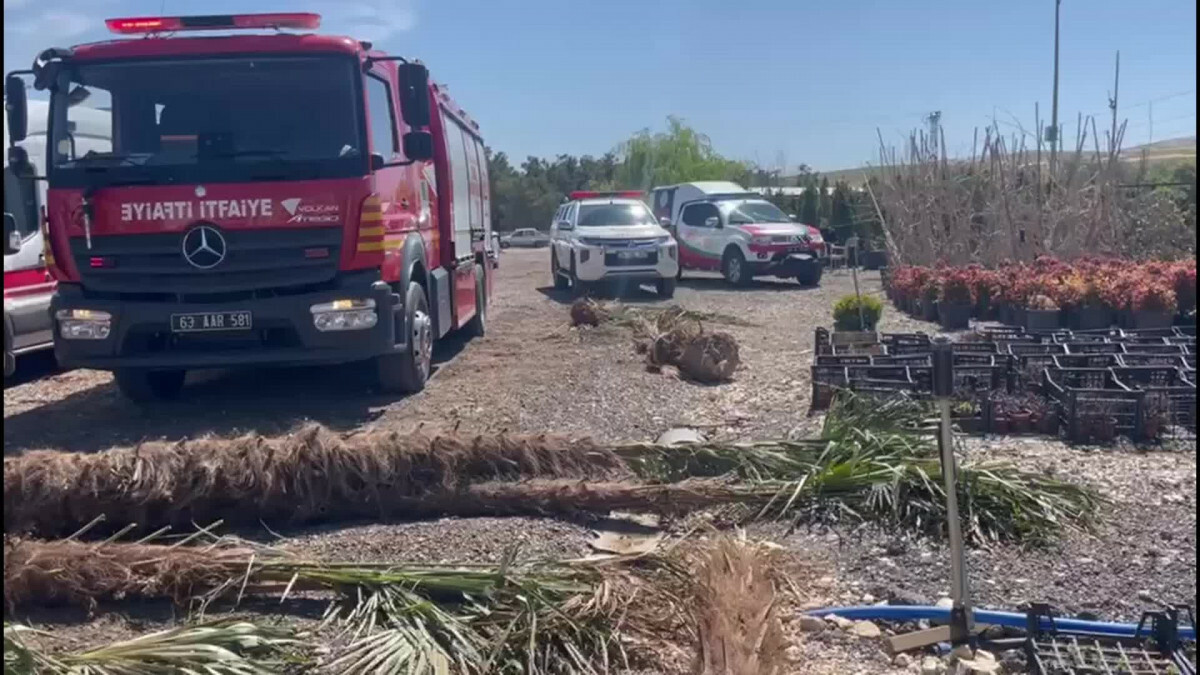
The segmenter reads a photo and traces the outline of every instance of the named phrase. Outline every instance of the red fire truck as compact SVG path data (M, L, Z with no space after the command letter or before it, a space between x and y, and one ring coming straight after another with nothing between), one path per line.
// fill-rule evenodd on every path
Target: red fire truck
M479 127L418 62L384 54L365 41L306 33L319 25L319 15L298 13L110 19L110 31L138 37L43 51L30 70L9 73L5 87L11 143L22 140L27 122L27 81L50 102L46 166L47 202L42 213L46 262L58 285L51 304L56 357L63 366L112 370L123 394L139 401L177 396L188 369L372 361L382 389L409 392L422 389L430 373L432 343L455 329L482 335L495 267L486 162ZM77 138L89 109L111 113L111 150L96 152ZM185 36L187 31L223 31L220 35Z

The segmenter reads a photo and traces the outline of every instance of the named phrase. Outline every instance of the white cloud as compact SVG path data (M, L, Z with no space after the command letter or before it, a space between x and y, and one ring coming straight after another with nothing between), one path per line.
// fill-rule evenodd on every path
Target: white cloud
M357 2L339 4L337 10L326 13L330 22L351 37L368 40L378 44L399 33L415 28L417 17L414 0L362 0Z

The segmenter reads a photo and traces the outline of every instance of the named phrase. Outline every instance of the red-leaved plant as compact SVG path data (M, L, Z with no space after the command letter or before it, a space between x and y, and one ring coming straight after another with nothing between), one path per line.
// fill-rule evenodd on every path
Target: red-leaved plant
M938 301L948 305L974 305L976 300L973 278L973 270L965 268L947 268L940 274L940 287L938 291Z
M1140 312L1159 312L1174 314L1178 306L1175 292L1167 280L1157 277L1144 276L1132 289L1130 298L1132 310Z

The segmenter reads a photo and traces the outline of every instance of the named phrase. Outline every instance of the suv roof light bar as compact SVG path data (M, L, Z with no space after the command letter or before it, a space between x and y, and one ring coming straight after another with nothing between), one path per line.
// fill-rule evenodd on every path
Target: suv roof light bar
M119 34L148 34L166 32L211 30L283 28L300 29L317 29L320 25L320 15L315 13L262 13L258 14L186 16L170 17L142 17L106 19L105 23L111 32Z

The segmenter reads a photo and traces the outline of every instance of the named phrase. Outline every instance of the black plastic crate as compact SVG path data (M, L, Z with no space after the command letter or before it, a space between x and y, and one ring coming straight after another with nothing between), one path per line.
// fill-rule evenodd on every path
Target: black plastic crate
M1173 328L1175 335L1185 336L1189 336L1193 338L1197 337L1197 332L1195 324L1190 326L1176 326Z
M1059 404L1064 427L1070 440L1080 440L1092 433L1099 433L1098 425L1108 417L1114 420L1114 433L1139 438L1144 392L1132 389L1118 380L1111 369L1097 368L1093 369L1085 368L1066 369L1062 368L1046 368L1043 372L1043 391Z
M956 342L951 345L952 352L956 354L995 354L1000 353L995 342Z
M931 352L932 348L932 343L927 343L923 344L917 343L898 343L894 344L886 344L887 355L904 355L927 354Z
M1131 389L1145 392L1147 397L1164 397L1170 423L1192 429L1196 427L1197 390L1195 384L1186 378L1182 369L1173 367L1155 366L1146 367L1128 367L1111 369L1117 380Z
M1117 355L1120 362L1117 366L1122 367L1161 366L1180 367L1187 367L1186 356L1175 355L1171 354L1127 354Z
M816 327L814 337L814 352L819 355L824 354L832 354L832 345L829 330L823 327Z
M1067 354L1052 356L1054 366L1060 368L1108 368L1121 365L1121 355L1115 354Z
M1003 365L1007 364L1007 357L1001 358L1001 355L993 353L960 352L962 353L953 353L953 363L955 367L964 366L986 366Z
M1137 344L1135 345L1126 345L1124 353L1133 354L1163 354L1184 355L1187 351L1186 345L1170 344L1155 345L1143 344Z
M829 406L838 390L845 388L850 384L846 366L813 365L811 369L811 385L812 389L811 404L812 409L823 409Z
M817 355L815 363L820 366L838 366L861 365L870 365L874 357L870 355L839 355L824 354Z
M1144 612L1133 636L1118 636L1086 631L1061 629L1056 625L1055 616L1049 605L1035 602L1027 609L1025 649L1027 671L1035 675L1195 675L1195 640L1185 642L1179 637L1184 618L1194 628L1194 616L1190 607L1179 605L1163 611Z
M932 345L932 338L927 334L919 332L913 333L882 333L880 336L880 342L886 345L908 344L911 345Z
M888 349L885 345L879 344L872 344L868 345L831 345L825 353L831 355L888 355Z
M1104 343L1111 342L1109 334L1105 333L1073 332L1069 333L1054 334L1054 341L1059 344L1076 343Z
M960 366L956 365L953 370L954 385L956 389L963 389L975 391L987 390L992 391L1008 389L1008 369L1003 366L991 366L973 365Z
M1067 350L1065 346L1060 344L1046 343L1038 343L1016 344L1008 344L1008 353L1016 357L1029 354L1047 355L1054 354L1066 354Z
M867 366L848 366L847 371L850 382L861 380L900 381L911 381L910 374L908 366L898 365L886 365L880 366L871 365Z
M872 357L871 361L871 365L887 366L932 366L931 356L928 352L920 354L912 354L881 356Z
M1125 353L1126 349L1123 343L1101 342L1069 342L1064 344L1068 354L1120 354Z
M1163 337L1177 334L1175 327L1167 327L1165 328L1133 329L1123 329L1122 334L1127 338L1152 337Z

